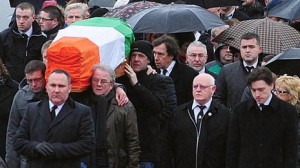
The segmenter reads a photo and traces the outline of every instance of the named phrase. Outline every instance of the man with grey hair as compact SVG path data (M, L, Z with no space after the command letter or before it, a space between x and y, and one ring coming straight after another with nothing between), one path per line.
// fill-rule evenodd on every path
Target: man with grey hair
M206 73L210 74L214 77L216 76L205 68L205 64L207 61L207 52L206 45L198 41L195 41L191 43L190 44L187 49L186 60L187 65L188 65L195 70L200 73Z
M193 99L187 103L180 106L176 109L171 117L170 124L170 144L173 154L174 168L190 167L189 168L195 167L198 168L200 167L207 168L225 167L225 159L228 130L229 116L229 110L223 105L216 102L212 97L216 90L215 79L209 74L202 73L194 78L192 87Z
M96 144L96 148L95 155L90 156L95 158L91 158L92 165L98 165L95 167L138 167L140 150L137 123L136 112L134 107L131 102L129 102L122 106L118 106L115 94L116 94L114 87L115 79L115 72L110 66L98 64L93 67L93 72L91 80L91 90L89 97L88 105L91 107L95 126ZM129 160L124 163L124 159Z
M214 46L214 49L216 49L218 45L218 44L214 39L221 33L225 30L231 26L228 25L221 25L223 26L216 27L211 30L211 42Z
M86 18L85 13L86 8L84 4L82 3L72 3L74 4L70 4L66 6L65 10L64 14L65 12L65 22L67 26L68 26L73 23L77 21L84 20Z

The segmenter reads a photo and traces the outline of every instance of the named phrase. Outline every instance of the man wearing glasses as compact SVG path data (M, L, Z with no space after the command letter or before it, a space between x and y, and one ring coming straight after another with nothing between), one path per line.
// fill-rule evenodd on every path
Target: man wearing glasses
M216 75L208 70L207 69L205 66L208 57L207 52L206 46L202 43L198 41L191 42L187 49L186 60L187 64L192 68L200 73L207 73L211 75L212 75L215 79Z
M45 87L46 82L44 77L46 68L45 64L42 62L37 60L33 60L28 63L25 68L25 74L26 78L22 81L19 87L19 91L16 94L13 101L10 113L7 130L6 143L6 162L10 168L18 168L22 167L26 165L26 159L22 156L20 157L16 152L13 147L13 143L15 135L29 103L35 102L41 100L46 96Z
M41 10L39 18L38 18L40 26L41 26L41 30L46 34L48 39L49 39L50 35L53 34L57 33L60 29L64 27L64 17L60 9L56 6L47 6Z
M12 78L18 82L20 82L24 77L24 69L27 63L32 60L41 60L42 58L40 51L43 44L46 40L45 34L42 34L41 30L38 24L34 19L35 15L35 11L33 5L29 3L25 2L20 4L16 8L16 18L14 22L11 27L1 32L0 37L0 55Z
M225 159L227 139L229 118L229 109L221 104L217 104L215 100L212 97L216 89L215 80L211 75L204 73L200 73L193 81L193 100L180 106L176 109L171 117L170 124L170 137L172 153L175 168L189 167L190 168L194 167L199 168L225 168Z

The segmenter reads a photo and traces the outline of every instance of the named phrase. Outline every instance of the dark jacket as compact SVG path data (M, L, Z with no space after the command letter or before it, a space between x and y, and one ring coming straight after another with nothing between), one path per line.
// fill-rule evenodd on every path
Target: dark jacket
M234 11L232 18L236 18L237 19L240 21L243 21L251 19L250 18L247 14L243 12L238 9L235 9L235 13Z
M225 168L225 159L227 139L228 132L229 118L229 110L225 106L220 104L218 106L213 100L209 109L205 114L201 124L201 129L199 134L194 119L194 114L192 109L192 105L193 101L192 101L178 107L171 118L170 123L170 138L171 144L173 151L174 167L177 168L219 168Z
M153 74L147 75L146 70L136 73L138 81L138 83L132 87L127 76L123 76L117 79L117 82L122 84L126 87L128 96L130 100L133 104L136 110L137 116L139 135L140 144L141 150L140 161L155 162L157 161L159 140L160 124L159 116L163 108L166 97L165 91L167 87L167 85L165 81L161 75Z
M29 104L20 126L16 134L16 137L14 141L14 146L15 150L28 158L28 166L32 168L51 168L55 167L64 168L80 168L80 162L81 158L91 153L95 146L95 142L94 125L93 125L91 109L88 107L79 103L75 102L70 98L68 98L57 116L51 122L49 104L49 99L45 99L42 101L36 102ZM38 154L35 150L35 146L39 143L44 141L54 145L55 155L49 158L46 158Z
M6 77L6 81L5 81L4 85L0 85L0 157L4 158L5 156L6 135L7 129L8 120L11 106L13 101L13 99L18 90L18 83L12 80L8 77Z
M222 103L229 108L232 108L237 105L240 101L244 90L247 85L247 79L249 74L246 70L244 66L242 61L238 61L236 62L224 65L216 81L217 90L216 91L214 95L214 98L219 101L218 102ZM260 66L260 63L258 63L258 66Z
M171 77L174 83L176 92L177 101L177 105L180 105L188 102L193 99L192 94L192 85L194 77L196 77L199 73L190 67L184 64L180 63L179 62L177 60L169 76Z
M15 21L11 27L2 31L0 35L0 55L5 65L11 76L11 78L19 82L24 78L24 70L27 63L32 60L42 60L41 49L42 46L46 40L46 36L42 33L38 24L35 20L32 25L33 29L32 35L31 35L27 45L27 37L19 33L16 22Z
M18 154L16 152L13 147L13 141L16 133L20 125L21 121L25 114L25 112L29 103L35 102L41 100L45 97L47 96L44 89L39 93L37 95L33 92L32 91L28 85L27 86L26 80L23 80L19 85L19 89L14 97L12 105L10 111L8 123L7 127L6 144L6 155L5 159L7 163L10 168L19 168L20 166L20 158ZM26 161L22 158L22 162Z
M228 142L226 164L226 168L256 168L260 167L265 168L296 168L297 152L297 112L295 107L288 103L281 100L274 95L273 96L270 103L263 111L260 111L256 102L253 98L242 102L235 108L233 115L228 137Z
M123 106L119 107L114 94L114 98L110 102L108 106L107 118L106 123L107 135L106 140L107 138L107 151L109 168L138 168L140 148L139 146L138 131L135 109L130 101L129 103ZM93 105L93 107L97 107L101 106L97 100L93 101L90 100L95 99L91 97L88 103L90 107L92 103L98 103L98 105ZM92 162L91 164L91 168L96 168L96 158L91 158ZM92 111L92 113L101 113L98 111ZM91 95L89 96L95 96L90 91ZM95 117L94 122L98 121ZM96 122L94 126L98 125ZM95 142L98 143L98 141Z

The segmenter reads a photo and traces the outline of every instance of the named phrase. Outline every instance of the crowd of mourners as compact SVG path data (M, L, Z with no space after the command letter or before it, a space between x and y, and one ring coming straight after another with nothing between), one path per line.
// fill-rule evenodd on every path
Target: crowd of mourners
M241 34L239 49L219 42L214 39L221 33L245 20L266 18L269 10L281 2L277 0L246 0L239 6L215 7L207 9L221 18L226 24L207 31L160 34L159 33L135 34L136 40L132 43L128 62L124 64L125 75L118 77L110 65L98 64L91 67L90 87L81 92L72 92L72 78L69 72L62 68L55 69L45 78L47 67L47 50L57 35L58 31L67 27L75 22L94 17L103 17L110 10L103 7L89 5L88 0L26 0L10 0L11 5L15 10L10 24L0 34L0 168L145 168L292 168L300 167L300 123L299 119L300 105L300 77L287 74L279 76L263 65L275 56L263 52L259 35L252 32ZM269 19L289 25L299 31L299 20L290 20L271 16ZM154 2L169 3L165 1Z

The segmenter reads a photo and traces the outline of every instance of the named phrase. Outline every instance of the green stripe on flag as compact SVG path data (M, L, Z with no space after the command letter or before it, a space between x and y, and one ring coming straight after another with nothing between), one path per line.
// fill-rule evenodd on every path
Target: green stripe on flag
M116 18L97 17L93 18L92 18L76 22L73 23L72 26L86 26L105 27L112 27L124 35L125 39L125 56L129 56L130 52L131 45L134 41L134 35L132 29L127 23L120 19Z

